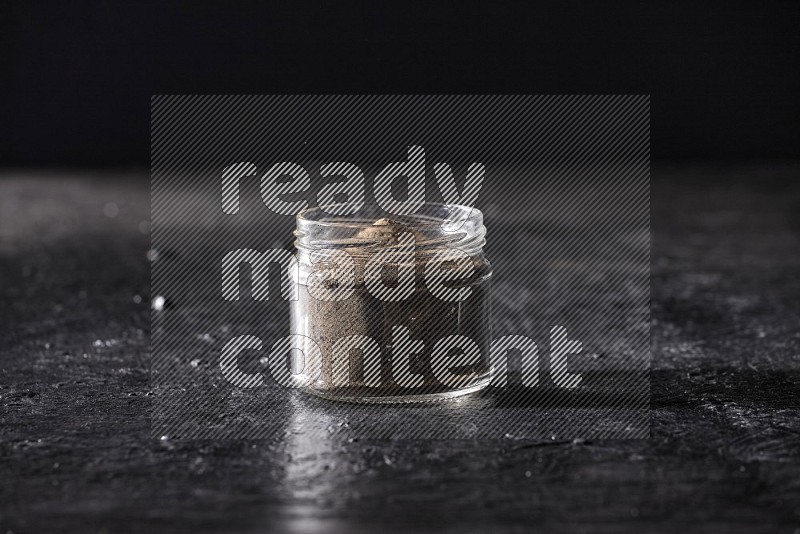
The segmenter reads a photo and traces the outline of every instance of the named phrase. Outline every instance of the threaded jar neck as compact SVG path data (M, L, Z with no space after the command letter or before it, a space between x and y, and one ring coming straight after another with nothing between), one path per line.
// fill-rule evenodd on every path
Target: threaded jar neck
M480 210L466 206L425 203L416 213L401 215L388 214L376 207L364 207L352 213L356 207L342 204L305 209L298 214L295 245L300 253L329 250L344 250L354 257L368 256L380 250L390 249L399 246L400 236L409 233L413 236L416 254L426 256L446 248L456 248L469 255L478 254L485 243L486 228L483 223L483 215Z

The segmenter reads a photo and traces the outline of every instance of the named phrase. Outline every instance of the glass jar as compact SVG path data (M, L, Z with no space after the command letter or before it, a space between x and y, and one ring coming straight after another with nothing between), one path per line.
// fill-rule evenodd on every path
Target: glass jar
M491 373L489 351L491 340L490 309L491 266L483 251L486 231L480 210L463 206L426 204L414 214L400 215L383 214L376 208L352 208L347 205L307 209L298 214L296 235L298 299L291 303L291 334L301 336L303 361L293 363L307 392L330 399L357 402L410 402L440 400L478 391L489 384Z

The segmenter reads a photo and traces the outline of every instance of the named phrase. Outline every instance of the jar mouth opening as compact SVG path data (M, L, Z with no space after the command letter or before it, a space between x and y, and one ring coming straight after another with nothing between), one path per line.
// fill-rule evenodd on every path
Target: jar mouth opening
M305 209L297 214L297 226L319 226L354 230L368 227L382 221L387 225L397 225L419 230L441 228L447 231L449 225L461 227L464 223L479 226L483 224L483 214L479 209L467 206L454 204L426 203L413 213L405 214L395 214L387 212L374 205L367 205L361 206L353 204L341 203L342 204L325 205Z

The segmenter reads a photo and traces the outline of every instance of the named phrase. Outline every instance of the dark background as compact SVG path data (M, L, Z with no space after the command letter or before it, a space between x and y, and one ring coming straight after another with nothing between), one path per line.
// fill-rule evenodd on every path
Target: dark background
M385 93L652 94L652 155L655 162L698 160L759 160L796 158L800 153L800 77L798 73L800 10L797 2L541 2L461 2L419 3L333 2L319 5L302 2L115 2L93 0L82 2L5 1L0 9L2 74L0 85L0 163L16 166L147 166L149 161L149 99L152 94L189 93Z

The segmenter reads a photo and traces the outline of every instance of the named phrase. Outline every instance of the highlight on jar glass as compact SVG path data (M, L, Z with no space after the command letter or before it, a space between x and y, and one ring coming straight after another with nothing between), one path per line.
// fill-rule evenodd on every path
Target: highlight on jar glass
M442 400L482 390L491 382L491 369L489 352L491 340L490 295L491 266L483 251L486 232L481 211L471 207L428 203L411 215L386 214L375 207L352 208L346 205L305 209L297 215L296 239L299 295L291 304L291 334L301 336L302 351L291 351L296 375L306 391L328 399L355 402L398 403Z

